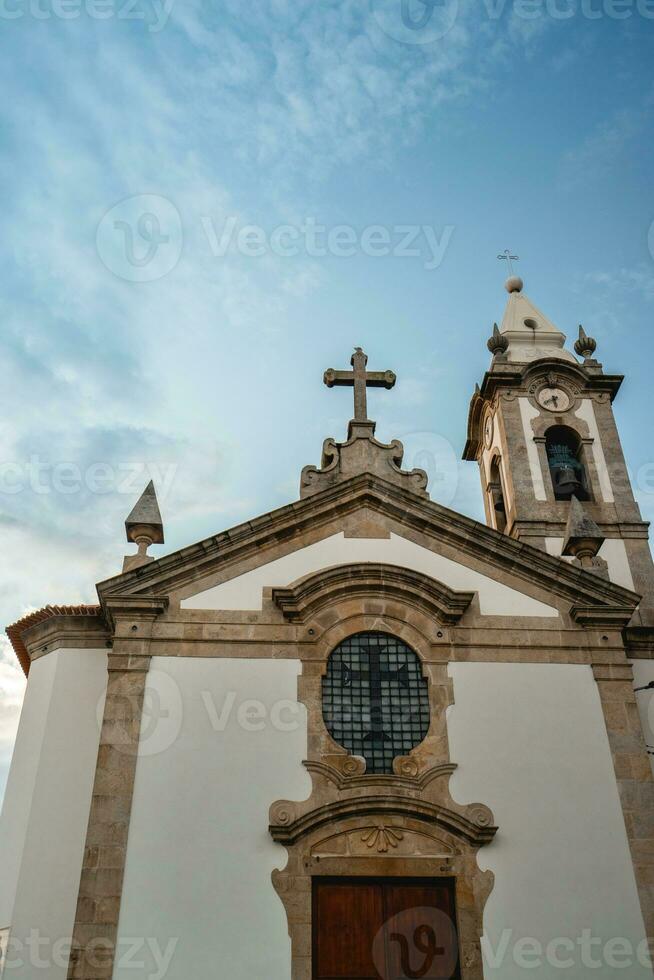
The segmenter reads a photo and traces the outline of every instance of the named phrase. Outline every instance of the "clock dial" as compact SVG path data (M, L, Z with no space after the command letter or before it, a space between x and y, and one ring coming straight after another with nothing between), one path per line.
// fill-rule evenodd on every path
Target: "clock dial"
M488 415L485 422L484 429L484 438L486 447L490 448L493 440L494 430L494 421L492 416Z
M546 409L553 412L565 412L571 407L571 397L565 390L556 386L549 387L549 386L540 391L538 395L538 401L541 406Z

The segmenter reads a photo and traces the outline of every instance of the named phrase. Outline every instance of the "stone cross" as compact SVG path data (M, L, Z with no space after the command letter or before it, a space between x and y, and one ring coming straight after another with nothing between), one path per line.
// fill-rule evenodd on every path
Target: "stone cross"
M366 368L368 357L360 347L356 347L351 359L352 371L339 371L329 368L324 374L324 382L328 387L341 386L354 387L354 421L367 422L367 387L383 387L387 389L393 388L396 382L396 376L393 371L373 372L368 372Z

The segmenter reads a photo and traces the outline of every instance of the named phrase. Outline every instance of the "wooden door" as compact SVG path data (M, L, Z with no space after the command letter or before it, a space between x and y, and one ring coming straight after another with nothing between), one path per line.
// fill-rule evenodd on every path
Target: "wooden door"
M338 879L317 877L313 879L313 980L455 980L459 978L454 885L452 879Z

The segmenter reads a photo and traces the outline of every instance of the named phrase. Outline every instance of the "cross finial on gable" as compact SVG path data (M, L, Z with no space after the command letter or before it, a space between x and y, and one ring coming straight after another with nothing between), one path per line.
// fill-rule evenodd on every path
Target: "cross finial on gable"
M328 369L324 374L324 382L328 387L341 386L354 387L354 422L367 422L367 387L383 387L387 389L393 388L396 382L396 376L393 371L368 372L366 367L368 359L361 347L356 347L351 359L352 371Z

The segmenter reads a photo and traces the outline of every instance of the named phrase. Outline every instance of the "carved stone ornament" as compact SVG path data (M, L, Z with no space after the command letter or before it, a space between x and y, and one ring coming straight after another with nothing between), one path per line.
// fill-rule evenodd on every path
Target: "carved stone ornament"
M428 497L427 487L428 479L426 472L418 468L408 471L401 469L404 452L403 444L397 439L385 445L374 438L375 423L371 421L351 421L347 441L340 443L331 438L324 441L320 468L313 466L304 466L301 476L300 497L305 498L365 472L374 474L404 489L424 497Z
M452 801L447 784L456 766L450 763L439 764L416 775L365 775L358 759L349 767L345 757L339 767L323 762L304 762L314 782L310 798L302 802L278 801L270 809L270 832L274 840L288 848L287 867L273 872L273 884L285 906L293 950L293 980L308 980L311 976L311 909L312 877L319 876L446 877L455 879L461 980L483 980L480 940L483 930L483 910L494 881L492 871L481 872L477 863L477 850L494 839L496 830L491 809L479 803L462 806ZM407 759L397 761L396 770L407 771Z

